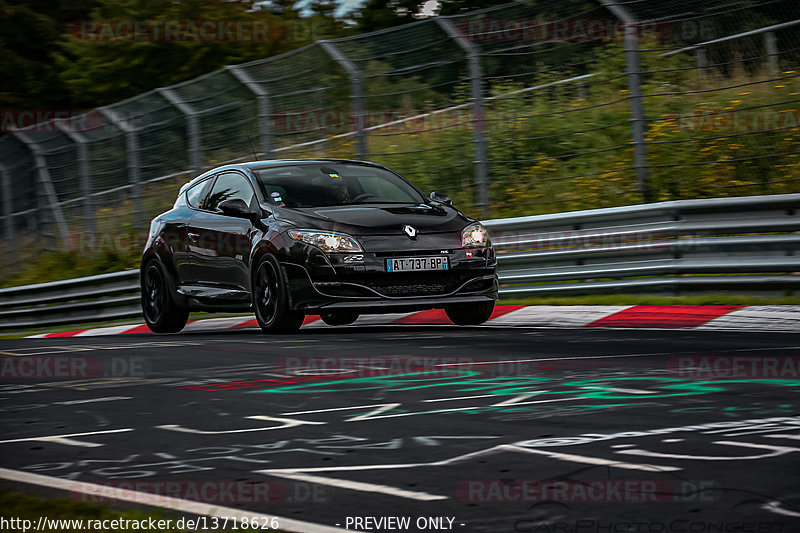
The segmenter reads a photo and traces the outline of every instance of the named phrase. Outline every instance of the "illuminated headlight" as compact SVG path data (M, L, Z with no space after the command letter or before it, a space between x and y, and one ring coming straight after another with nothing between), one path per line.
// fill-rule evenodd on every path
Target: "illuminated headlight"
M287 233L291 238L301 242L315 246L326 252L363 252L362 248L355 238L345 234L329 232L324 232L305 230L289 230Z
M462 248L477 247L486 246L489 241L488 233L485 227L477 222L467 226L463 229L461 234Z

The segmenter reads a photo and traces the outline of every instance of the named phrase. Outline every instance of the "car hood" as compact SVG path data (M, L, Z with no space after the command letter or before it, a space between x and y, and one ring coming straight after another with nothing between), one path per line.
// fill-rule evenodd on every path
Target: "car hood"
M447 206L424 204L393 204L389 205L369 204L308 208L281 208L275 211L276 218L294 224L300 228L316 229L342 232L354 235L398 235L402 233L402 227L407 224L414 227L422 234L454 232L460 231L471 221L455 209Z

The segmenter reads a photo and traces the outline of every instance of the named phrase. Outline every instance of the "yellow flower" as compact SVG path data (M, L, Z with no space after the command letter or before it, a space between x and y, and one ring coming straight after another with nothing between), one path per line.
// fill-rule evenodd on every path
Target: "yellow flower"
M783 88L786 86L782 85L776 85L775 88Z
M743 96L751 94L751 92L743 92L738 94L740 95L738 96Z

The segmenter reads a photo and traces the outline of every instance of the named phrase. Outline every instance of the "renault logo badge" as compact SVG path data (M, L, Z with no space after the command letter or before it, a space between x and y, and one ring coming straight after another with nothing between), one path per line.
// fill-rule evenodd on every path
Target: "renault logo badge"
M414 239L416 238L417 234L417 229L412 226L407 224L402 227L403 231L407 234L409 238Z

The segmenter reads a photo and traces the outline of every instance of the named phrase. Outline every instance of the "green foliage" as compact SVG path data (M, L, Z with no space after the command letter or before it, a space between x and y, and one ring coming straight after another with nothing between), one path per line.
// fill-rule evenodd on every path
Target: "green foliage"
M59 77L59 70L54 64L53 53L62 34L66 31L68 24L74 20L86 17L95 4L95 0L76 0L69 2L50 2L43 0L0 0L0 70L3 74L0 78L0 109L58 109L70 106L70 99Z
M40 255L26 270L0 281L0 287L9 287L60 280L120 271L138 267L141 256L141 250L132 250L127 253L109 251L101 254L86 254L73 251L67 252L47 252Z

